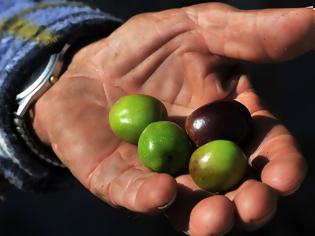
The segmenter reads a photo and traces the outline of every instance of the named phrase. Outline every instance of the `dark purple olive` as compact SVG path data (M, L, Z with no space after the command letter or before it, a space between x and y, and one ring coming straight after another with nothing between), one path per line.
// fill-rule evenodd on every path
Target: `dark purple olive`
M220 139L229 140L239 144L250 134L252 126L252 119L250 113L244 105L238 102L233 100L234 101L219 101L207 104L197 109L193 112L186 118L185 127L187 133L193 142L198 146L200 146L210 141Z

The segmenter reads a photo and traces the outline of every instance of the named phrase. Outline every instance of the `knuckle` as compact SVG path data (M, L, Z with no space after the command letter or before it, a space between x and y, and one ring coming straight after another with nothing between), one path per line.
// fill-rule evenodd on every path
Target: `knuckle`
M145 12L147 13L141 13L133 16L126 22L129 23L137 23L141 21L145 21L152 18L152 15L155 13L149 13Z

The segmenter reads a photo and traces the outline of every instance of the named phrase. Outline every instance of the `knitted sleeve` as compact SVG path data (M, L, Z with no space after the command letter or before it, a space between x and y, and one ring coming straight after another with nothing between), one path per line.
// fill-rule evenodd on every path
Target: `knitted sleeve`
M52 181L60 170L40 160L25 144L16 130L14 123L14 112L16 108L15 98L24 81L34 68L44 58L60 49L66 42L79 35L108 35L121 24L120 20L108 14L96 9L93 9L81 3L71 2L66 2L62 0L51 1L29 0L10 1L6 0L0 0L0 174L18 189L39 191L44 190L50 187L54 181Z

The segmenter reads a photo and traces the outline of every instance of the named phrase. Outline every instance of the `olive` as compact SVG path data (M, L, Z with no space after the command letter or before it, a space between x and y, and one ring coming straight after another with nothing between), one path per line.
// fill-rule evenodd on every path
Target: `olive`
M163 103L157 99L153 97L145 95L128 95L120 98L112 107L109 114L109 123L112 130L114 134L122 140L133 144L137 144L139 138L142 132L150 123L167 119L167 111Z
M226 191L232 188L237 185L246 173L247 165L247 159L245 155L239 146L232 142L227 140L215 140L203 145L194 151L191 157L189 165L189 171L192 178L197 185L201 188L208 191L213 192L219 192Z
M229 140L239 144L250 134L252 127L252 119L250 113L246 107L242 104L234 100L230 101L218 101L204 105L205 106L200 107L191 113L186 119L185 124L185 128L187 133L196 146L200 146L210 141L220 139Z
M159 122L154 122L148 125L141 134L139 139L138 146L138 150L139 158L145 166L156 172L168 173L173 175L177 173L187 167L193 150L193 146L186 133L182 128L175 123L168 121L157 121Z

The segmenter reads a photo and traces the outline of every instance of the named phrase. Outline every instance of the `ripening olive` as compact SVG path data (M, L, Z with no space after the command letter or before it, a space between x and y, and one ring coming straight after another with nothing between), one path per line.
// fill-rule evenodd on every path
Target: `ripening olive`
M192 178L197 185L201 188L208 191L213 192L217 192L226 191L230 189L236 185L243 177L246 171L247 167L247 160L245 155L241 149L234 143L230 141L226 140L216 140L208 143L202 146L195 150L191 157L189 165L189 171Z

